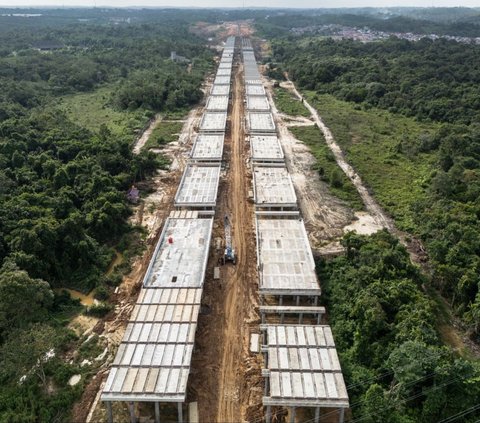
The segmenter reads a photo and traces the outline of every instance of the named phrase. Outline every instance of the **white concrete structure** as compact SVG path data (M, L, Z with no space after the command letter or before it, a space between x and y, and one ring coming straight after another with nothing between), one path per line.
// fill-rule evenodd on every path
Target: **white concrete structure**
M225 59L225 60L220 62L218 68L218 70L223 69L229 69L231 71L233 62L229 59Z
M277 136L275 135L252 135L249 137L250 143L252 163L284 163L284 154L281 145Z
M259 74L258 70L254 69L245 68L245 81L256 81L260 79L261 77L260 72Z
M284 167L277 167L255 166L253 170L254 201L257 209L265 208L272 209L277 208L286 209L290 208L297 209L297 200L293 184L288 170Z
M200 132L225 132L226 128L227 116L227 112L206 112L203 116L200 125Z
M206 209L215 207L217 196L218 187L220 175L220 164L189 164L185 169L178 189L175 198L175 207L185 207Z
M219 68L217 71L216 75L219 76L230 76L231 74L231 67L227 68Z
M315 272L315 263L303 221L298 219L283 219L261 218L257 217L256 222L257 256L257 263L259 263L259 290L261 295L286 296L308 296L317 297L321 295L321 291Z
M264 86L260 84L248 84L250 85L246 85L246 92L247 96L251 97L252 96L266 96L266 92Z
M216 76L215 81L214 79L214 84L217 85L229 85L231 81L231 77L229 76Z
M264 305L259 307L261 318L262 324L266 322L266 320L269 315L275 317L280 317L280 323L283 324L285 316L291 317L294 316L298 317L298 323L301 324L303 323L304 316L312 316L316 317L317 324L320 324L322 316L326 313L325 307L319 306L293 306L289 305L285 306L273 305Z
M226 41L225 44L225 50L229 49L233 49L235 45L236 37L234 36L229 36Z
M246 85L260 85L262 84L262 80L259 78L257 79L246 79L245 82Z
M100 398L107 405L107 421L113 423L112 401L129 402L131 422L137 422L134 402L153 402L155 407L155 422L160 423L160 402L178 403L178 421L183 422L183 404L186 400L188 379L194 342L213 227L213 217L199 218L199 212L188 210L177 210L167 219L145 275L137 303L131 315L123 338L112 365ZM203 166L191 164L186 168L175 199L177 207L189 206L215 207L220 171L220 163ZM228 113L224 112L205 112L200 125L201 132L195 141L191 154L192 160L214 159L221 160ZM226 84L227 90L221 93L222 99L209 100L211 110L226 109L223 105L226 99L228 108L230 75L236 37L228 37L216 80L221 84Z
M144 279L144 286L141 291L102 391L101 398L107 405L107 420L113 423L112 402L117 401L129 402L131 421L136 421L134 406L134 402L155 402L155 421L160 423L160 402L172 402L178 404L178 420L183 422L183 404L186 398L187 385L196 329L201 303L201 299L213 223L213 218L198 218L195 212L183 212L184 218L172 217L168 218Z
M262 402L266 408L266 422L270 423L271 416L270 407L276 406L290 407L290 422L295 420L295 407L307 407L315 409L315 423L319 422L321 408L337 408L339 422L344 423L344 412L349 406L349 399L330 327L325 325L295 325L269 324L261 326L264 336L264 345L262 350L265 354L266 369L261 372L265 379L265 395Z
M214 85L212 86L211 95L222 95L229 96L230 92L230 86L228 85Z
M215 95L211 95L208 99L206 105L206 109L207 111L216 112L225 112L228 110L229 102L229 97L228 95L222 96Z
M222 159L224 143L225 134L199 134L195 139L191 152L190 156L192 160L196 161L215 162L221 161Z
M248 38L242 37L241 42L242 40L242 50L245 51L253 51L253 46L252 48L251 40Z
M268 112L270 109L270 104L267 97L265 96L247 96L247 110L251 111L255 111Z
M290 175L285 167L255 166L253 170L253 196L256 208L283 208L297 208L297 198Z
M202 289L173 289L143 289L130 319L122 341L117 352L106 383L103 389L102 400L132 400L173 402L184 401L197 322L200 306Z
M167 220L143 281L143 286L149 288L199 288L203 287L204 274L208 257L208 248L210 241L213 222L212 218L171 218Z
M244 75L245 81L253 80L257 80L261 79L261 75L260 75L257 63L253 51L247 50L243 50L244 70Z
M270 106L249 38L242 38L242 49L246 90L246 127L249 137L253 167L253 197L255 202L257 254L259 279L261 330L264 335L261 350L264 355L264 368L261 375L265 378L265 390L263 400L266 423L272 423L272 406L278 413L283 407L288 409L288 422L296 422L296 407L313 409L314 418L307 421L320 423L321 413L328 412L328 421L332 421L335 414L340 423L344 422L345 409L349 408L348 395L330 327L320 324L326 308L317 305L321 292L315 269L315 263L304 223L301 219L291 178L285 166L285 158L277 135L273 115L269 112ZM255 353L256 344L250 349Z
M272 133L276 132L276 128L273 117L272 113L247 112L247 130L251 133Z

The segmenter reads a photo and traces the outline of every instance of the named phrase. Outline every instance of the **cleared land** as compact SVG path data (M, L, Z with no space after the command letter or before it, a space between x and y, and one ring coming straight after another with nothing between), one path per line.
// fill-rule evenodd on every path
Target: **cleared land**
M409 140L417 139L429 134L439 126L432 123L419 123L413 119L378 110L366 111L358 110L350 103L340 101L331 96L305 93L309 100L335 135L335 139L341 147L352 166L361 174L362 178L377 200L395 220L400 229L409 231L414 229L411 207L414 203L424 197L424 191L427 186L426 181L430 178L437 158L435 154L426 154L408 155ZM403 150L403 154L398 154Z
M93 131L98 131L103 124L113 133L117 135L124 135L128 134L139 133L149 120L151 116L143 112L138 111L134 112L116 110L109 105L112 93L116 88L112 86L106 86L91 92L64 96L59 103L59 107L66 112L67 116L80 125Z

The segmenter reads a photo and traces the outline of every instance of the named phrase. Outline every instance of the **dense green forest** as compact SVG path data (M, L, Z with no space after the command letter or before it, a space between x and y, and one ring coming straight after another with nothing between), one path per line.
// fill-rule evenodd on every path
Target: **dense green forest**
M211 62L212 54L183 27L173 21L163 25L90 26L79 24L72 28L57 27L40 30L36 36L41 41L45 35L66 47L46 53L29 48L7 52L0 60L0 146L1 180L0 261L12 261L35 277L43 278L54 286L93 287L110 254L105 248L125 232L124 222L128 212L123 193L133 181L140 179L155 169L155 157L144 154L136 157L129 150L135 134L128 131L122 136L112 135L107 125L95 134L71 122L55 106L56 99L63 94L88 91L107 83L117 85L109 104L119 109L142 110L145 121L155 112L185 108L201 99L200 83ZM173 49L191 58L193 66L172 63L168 58ZM14 31L5 31L2 36L13 41L2 45L7 51L12 44L18 45L18 34Z
M118 284L121 277L116 273L106 276L105 272L114 255L114 248L124 252L138 244L139 233L126 222L131 211L125 194L131 185L149 176L166 162L152 153L133 154L131 147L137 133L155 113L184 111L203 97L200 87L206 73L213 65L213 52L205 47L204 41L189 33L188 20L168 12L137 23L117 19L122 12L85 11L87 22L79 21L82 11L74 11L72 16L51 14L41 18L23 18L1 17L0 32L0 360L0 422L67 422L71 403L79 396L95 365L80 365L85 360L90 363L102 350L96 338L88 341L66 327L73 316L82 311L82 307L56 288L68 287L86 292L97 286L97 298L105 300L112 285ZM71 120L59 105L66 95L74 102L76 94L94 92L108 86L104 107L132 116L119 132L105 123L95 130ZM191 63L175 63L169 60L171 50L188 58ZM82 383L71 387L66 383L73 374L82 374ZM91 314L103 313L111 309L109 304L90 309ZM73 350L78 351L66 361L64 355ZM54 46L54 50L38 51L42 46Z
M480 46L468 45L442 40L434 41L426 39L415 42L393 38L385 42L373 43L361 43L347 40L339 42L331 40L306 39L293 43L280 41L274 44L275 60L286 63L286 69L290 75L302 88L323 93L328 93L345 100L386 109L394 113L400 113L418 118L452 123L467 124L480 121L480 102L478 87L480 80Z
M407 251L397 240L384 230L370 237L348 234L342 242L346 249L346 256L337 258L331 261L319 263L318 268L328 302L329 317L347 383L354 422L377 423L427 423L444 421L477 422L480 415L478 400L480 393L480 370L478 363L459 357L440 342L436 327L438 310L435 305L423 292L422 286L426 281L417 268L411 264Z
M411 42L394 38L384 42L366 43L305 38L296 41L276 40L273 44L273 60L281 65L301 88L319 96L329 94L375 115L378 108L388 110L392 116L401 114L425 123L432 122L432 130L412 138L407 132L391 151L392 159L403 157L408 161L428 160L425 156L435 157L436 162L421 186L422 198L412 196L408 205L414 222L406 229L411 230L425 242L433 268L432 282L450 301L467 326L472 337L478 338L480 331L479 243L480 239L480 107L478 85L480 72L480 46L468 45L443 40ZM385 132L375 134L375 142L382 143L387 139Z

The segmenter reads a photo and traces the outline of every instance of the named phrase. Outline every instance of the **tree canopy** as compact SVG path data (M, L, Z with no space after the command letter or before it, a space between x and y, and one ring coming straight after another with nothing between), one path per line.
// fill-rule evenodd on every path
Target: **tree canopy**
M97 287L96 296L105 300L110 296L105 283L118 284L119 273L107 276L106 271L114 256L114 247L119 246L122 251L140 249L129 239L134 229L128 222L131 210L125 195L131 186L151 176L167 160L150 152L132 154L132 146L141 129L158 112L183 112L202 97L201 87L205 74L213 65L213 52L204 45L204 41L188 31L189 20L171 13L138 13L146 19L131 23L112 12L84 11L85 22L76 11L61 12L47 11L45 16L26 25L14 16L0 16L0 366L0 422L68 422L71 405L79 396L95 365L93 358L101 352L85 345L85 339L73 333L67 325L83 308L67 294L58 291L62 288L71 288L85 292ZM67 110L57 104L67 96L71 99L98 92L108 92L99 108L106 108L125 118L125 125L116 125L115 121L89 126L73 120ZM173 50L190 59L190 64L173 62L168 58ZM102 304L90 310L92 315L109 312L111 304ZM68 384L69 377L81 374L81 382L73 387ZM56 46L52 51L37 51L35 45Z
M352 413L355 421L395 423L414 423L439 421L475 406L480 392L480 370L477 364L458 357L440 342L435 325L435 306L422 291L421 287L425 280L417 268L412 265L408 254L398 241L384 230L369 237L348 233L342 242L346 249L346 256L319 264L319 272L328 300L329 317L349 390ZM466 415L464 422L475 422L480 415L478 411Z
M19 270L17 266L7 262L0 270L0 341L5 334L26 326L30 323L43 320L46 316L46 313L53 304L53 294L48 283L42 280L30 278L26 271Z
M361 43L350 40L336 41L329 39L307 38L301 41L290 41L278 40L273 44L274 57L277 61L285 64L285 68L300 87L320 93L330 93L341 99L415 117L419 119L453 123L479 123L480 103L478 95L478 85L480 81L480 46L462 44L452 41L423 39L417 42L402 40L393 37L384 42Z

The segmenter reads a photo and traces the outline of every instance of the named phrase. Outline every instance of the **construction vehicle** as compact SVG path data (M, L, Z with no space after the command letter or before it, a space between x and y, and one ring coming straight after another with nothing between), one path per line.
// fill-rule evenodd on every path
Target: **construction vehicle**
M222 263L223 265L228 262L232 262L235 266L236 260L235 251L232 245L231 228L230 222L227 214L224 218L225 241L225 249L224 254L222 258Z

